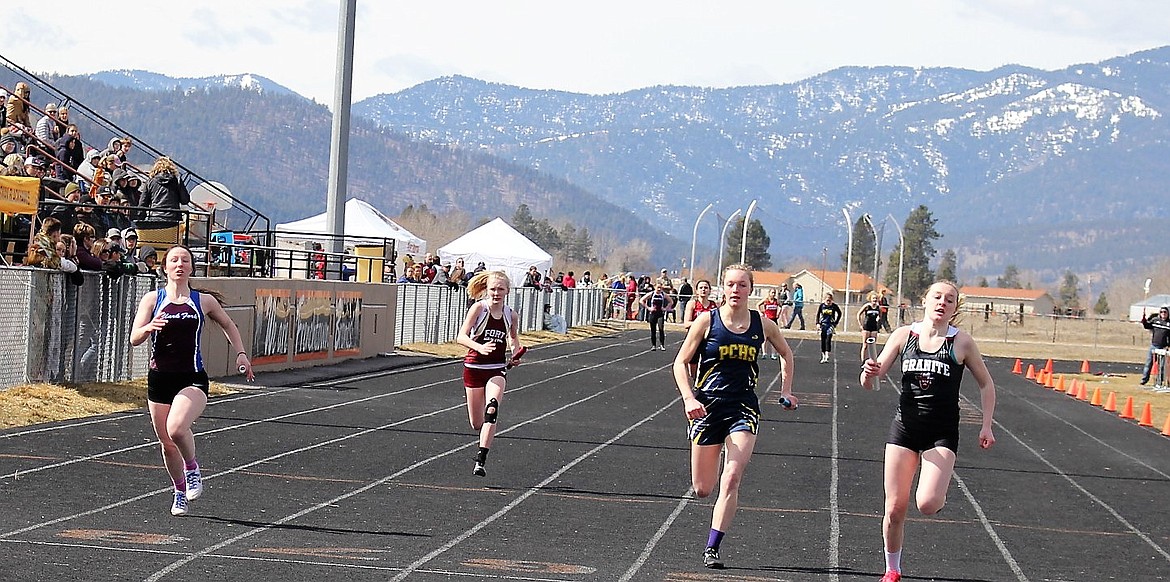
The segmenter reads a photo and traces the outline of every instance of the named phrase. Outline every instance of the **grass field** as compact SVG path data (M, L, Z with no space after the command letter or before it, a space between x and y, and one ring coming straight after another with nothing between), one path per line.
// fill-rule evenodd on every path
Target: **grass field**
M980 313L961 321L959 326L973 335L986 356L1021 359L1024 369L1030 363L1039 368L1049 359L1067 362L1116 362L1133 364L1133 373L1107 376L1066 373L1066 383L1074 379L1085 380L1090 396L1095 389L1100 389L1103 398L1113 391L1119 410L1128 396L1134 398L1136 415L1148 401L1151 406L1153 424L1161 431L1170 413L1170 394L1157 394L1139 384L1141 366L1144 362L1150 333L1137 324L1115 321L1079 320L1041 317L1027 318L1023 326L991 318L985 323ZM0 391L0 429L135 409L145 405L145 380L117 384L89 384L72 387L43 384L15 387ZM563 335L547 332L523 333L525 346L576 339L612 332L615 327L622 329L646 329L646 324L639 322L604 322L600 325L575 328ZM446 357L460 357L467 350L454 343L442 344L412 344L398 347L400 351L426 353ZM787 337L817 341L816 331L785 330ZM836 334L837 342L858 344L861 335L852 331ZM212 394L230 394L232 387L213 381ZM1011 369L993 369L993 378L1011 373ZM681 325L667 324L668 330L681 331Z

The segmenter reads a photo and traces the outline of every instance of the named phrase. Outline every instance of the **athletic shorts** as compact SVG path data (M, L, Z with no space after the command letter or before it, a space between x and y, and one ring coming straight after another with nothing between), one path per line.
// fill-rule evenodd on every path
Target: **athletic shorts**
M717 400L709 403L703 402L708 414L704 417L690 420L688 424L688 437L694 445L722 445L730 434L735 432L746 431L754 435L758 433L761 414L758 406L754 407L747 401L737 401Z
M209 389L209 381L206 371L188 372L166 372L155 370L148 370L147 382L148 390L148 401L157 403L170 405L179 392L188 387L194 387L199 389L207 396Z
M938 447L944 447L957 454L959 441L958 428L957 424L945 426L917 426L909 430L904 424L900 415L896 415L891 424L887 442L920 453Z
M880 328L880 322L875 322L871 324L867 321L863 326L863 331L868 332L875 332L873 333L879 332Z
M463 381L466 388L484 388L491 379L497 377L506 378L506 368L481 369L464 367L463 374Z

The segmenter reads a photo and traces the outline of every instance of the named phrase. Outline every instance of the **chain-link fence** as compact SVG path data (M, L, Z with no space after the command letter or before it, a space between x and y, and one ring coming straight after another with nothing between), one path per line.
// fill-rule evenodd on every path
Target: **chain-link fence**
M31 268L0 268L0 328L3 332L0 342L0 388L37 382L74 383L99 381L115 382L145 375L149 356L149 346L131 347L127 341L140 296L156 287L156 279L149 276L111 278L103 274L84 273L84 283L79 286L67 282L63 273Z
M443 285L398 284L398 298L396 316L396 346L414 343L443 343L455 341L470 304L466 288ZM543 305L550 305L550 314L563 316L569 328L593 324L603 317L603 290L590 288L546 291L533 288L517 288L512 290L505 303L518 313L520 332L539 330L543 327Z

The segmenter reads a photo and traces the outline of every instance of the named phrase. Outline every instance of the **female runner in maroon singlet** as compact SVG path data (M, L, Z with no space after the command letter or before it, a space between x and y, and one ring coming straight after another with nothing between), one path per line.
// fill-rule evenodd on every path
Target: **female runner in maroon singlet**
M166 251L163 268L167 278L165 287L145 294L138 307L129 340L134 347L150 339L152 348L148 377L148 407L154 432L161 445L164 463L174 485L174 498L171 510L172 515L186 515L189 501L198 498L203 491L202 477L197 460L192 425L206 407L209 382L200 349L201 334L205 318L209 318L222 328L235 354L235 361L249 382L255 378L238 329L221 305L218 293L193 289L188 285L193 263L191 251L180 245Z
M473 470L473 475L484 476L487 455L497 429L496 421L506 384L506 373L508 368L519 364L519 359L524 351L518 335L518 315L503 303L510 292L510 280L502 271L483 271L468 282L468 294L478 300L470 308L456 340L469 350L465 357L463 374L469 418L472 429L479 431L479 447ZM508 360L506 350L509 338L512 346L512 359Z
M883 524L886 570L881 582L900 582L905 522L915 473L920 471L915 497L918 510L925 515L934 515L943 508L955 464L959 438L959 390L964 370L970 370L980 388L982 423L978 439L980 448L989 449L996 441L992 429L996 397L994 383L974 339L952 325L962 303L957 285L942 280L930 286L923 298L924 315L921 321L894 329L877 359L865 359L859 380L867 389L901 359L902 391L885 448L884 469L885 509Z

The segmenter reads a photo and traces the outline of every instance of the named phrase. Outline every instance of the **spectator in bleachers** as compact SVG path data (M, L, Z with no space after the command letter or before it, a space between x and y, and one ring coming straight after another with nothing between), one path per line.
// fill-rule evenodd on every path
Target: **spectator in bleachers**
M441 284L445 285L449 283L450 279L449 276L450 266L446 265L436 264L435 273L433 278L431 281L432 284Z
M138 235L136 229L132 228L125 228L122 232L122 237L128 256L132 261L136 261L139 254L138 241Z
M57 250L57 244L60 240L61 234L61 222L55 218L49 217L42 221L41 226L28 250L24 261L25 265L51 269L58 269L62 266Z
M481 272L486 271L486 266L484 262L480 260L475 268L469 274L466 281L470 282L470 278L474 277L477 274Z
M74 237L78 244L76 254L78 266L83 270L92 271L100 271L102 266L102 261L93 254L92 250L96 241L96 233L92 225L82 222L80 222L74 226L73 233Z
M22 145L29 142L28 136L34 132L30 118L30 102L31 90L26 82L18 82L15 86L13 93L8 96L6 106L6 117L4 127L0 130L0 134L7 135L12 135L18 138Z
M178 225L182 220L182 215L177 210L190 202L189 191L179 178L179 169L168 157L164 156L157 159L149 173L149 178L144 185L140 205L150 208L140 226L146 228L163 228Z
M111 204L111 214L113 217L113 226L124 230L134 225L129 207L130 203L124 198L120 196L115 196Z
M523 285L525 287L540 288L542 278L536 266L532 264L526 274Z
M133 145L133 140L129 137L123 137L120 141L120 148L116 154L115 154L123 164L127 162L128 155Z
M101 157L99 151L95 149L91 149L85 155L83 160L76 168L76 173L79 178L79 184L87 195L90 191L89 185L93 183L98 165L99 165ZM94 197L91 193L89 197Z
M114 158L110 156L102 156L98 161L90 181L89 194L97 199L98 193L103 188L107 189L111 187Z
M125 247L119 244L110 244L107 248L109 254L109 258L103 262L103 271L114 279L122 275L133 275L138 273L136 262L129 255Z
M101 154L103 159L110 157L117 157L120 155L122 148L122 143L121 138L113 137L110 140L106 149L102 150ZM118 158L118 164L120 165L122 159Z
M35 127L35 136L42 142L46 144L54 144L61 136L57 121L57 105L51 101L45 106L44 110L45 114L38 121Z
M57 115L56 119L58 127L58 135L63 135L66 133L68 125L70 125L69 120L69 108L66 106L59 106L57 109Z
M576 288L577 284L573 271L569 271L562 280L562 287L567 290Z
M404 270L404 274L396 281L399 283L420 283L418 277L421 271L421 266L419 263L415 263Z
M58 139L55 144L56 149L55 156L61 163L54 163L56 178L72 182L76 176L75 170L84 160L84 147L77 125L69 124L66 129L65 134Z
M138 257L138 269L140 274L151 274L165 278L165 275L159 267L157 250L153 246L147 245L141 248Z
M21 155L22 149L22 145L16 136L6 135L0 138L0 159L5 159L12 155Z
M113 186L112 187L114 197L126 200L130 206L138 206L141 182L134 171L127 165L124 165L114 170L112 177Z
M124 243L121 229L110 227L107 231L106 238L112 246L124 247Z
M59 242L57 244L57 249L61 264L60 268L63 272L72 274L78 272L79 267L76 256L77 246L74 236L70 234L61 234ZM81 283L74 283L79 285Z

